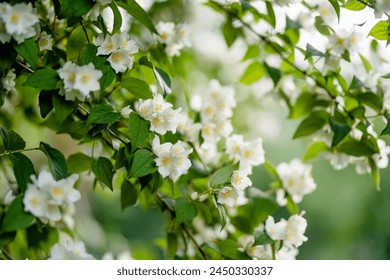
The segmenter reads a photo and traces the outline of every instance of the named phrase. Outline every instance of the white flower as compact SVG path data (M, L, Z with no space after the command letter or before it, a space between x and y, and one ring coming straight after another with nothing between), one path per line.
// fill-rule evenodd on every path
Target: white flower
M185 149L184 143L180 141L174 144L168 142L166 143L160 144L160 138L156 135L152 143L153 152L157 157L155 161L158 168L158 172L164 177L162 178L169 177L175 182L177 181L180 176L186 173L191 166L191 162L188 158L188 156L193 150L192 148L188 149Z
M158 40L163 43L168 44L172 43L175 39L176 30L175 29L175 24L172 22L160 22L156 25L156 29L159 35Z
M1 79L2 85L4 89L8 92L17 93L15 86L16 85L15 80L16 78L15 69L10 69L5 77Z
M50 260L94 260L94 257L86 252L84 243L81 241L74 241L68 240L63 244L56 243L51 249L51 254Z
M38 44L40 51L47 50L52 50L53 40L53 38L48 34L45 31L41 33L40 38L38 42Z
M247 249L246 252L249 256L255 259L262 260L271 260L272 258L272 250L270 246L264 245L257 245L259 246L254 246Z
M218 194L217 201L220 204L224 204L230 207L233 207L236 202L236 200L238 197L239 196L237 192L233 187L228 187L226 186L220 190Z
M120 112L122 117L125 118L129 118L130 113L134 111L132 110L130 105L129 105L127 106L123 108L122 108Z
M252 186L252 181L248 178L249 170L235 170L232 175L230 180L232 185L237 191L238 193L242 193L244 189L250 186Z
M307 241L308 239L304 234L305 231L307 226L307 222L305 218L304 218L300 215L295 214L288 219L286 227L286 237L283 241L288 245L289 245L297 247L301 246L303 242Z
M316 185L312 177L311 172L312 167L310 165L302 164L299 159L295 159L287 163L283 163L279 164L276 168L285 189L291 196L294 202L297 203L301 202L303 196L312 192L316 189Z
M329 43L332 50L333 50L337 53L342 54L351 47L350 35L351 34L344 29L342 29L338 31L333 33L329 36Z
M373 155L373 158L378 168L383 169L387 168L388 164L388 156L390 153L390 147L386 145L386 142L381 139L378 139L377 142L379 150L379 154L377 154Z
M103 75L102 71L98 70L96 70L93 64L89 63L88 65L79 66L77 70L74 85L74 89L80 91L83 96L88 96L91 91L96 91L100 90L100 87L99 80Z
M107 35L104 39L102 38L104 37L100 36L97 38L97 42L96 42L99 46L97 50L97 55L108 55L117 50L119 47L120 46L119 37L115 36L116 37Z
M20 45L23 41L36 35L35 27L33 26L39 22L39 18L33 10L31 3L26 4L24 3L20 3L12 6L6 4L1 6L0 9L1 9L0 18L4 23L6 32L14 38Z
M383 15L384 14L389 14L390 12L390 2L387 0L376 0L375 3L375 15L377 18L381 18Z
M263 148L262 141L261 137L253 140L252 141L246 142L242 145L240 152L240 169L244 169L249 168L251 171L251 167L260 165L261 164L265 162L265 155L264 157L265 152Z
M276 201L278 205L282 207L287 205L287 201L288 203L286 196L285 198L286 193L284 189L281 188L276 190Z
M226 139L226 152L229 156L230 159L235 161L239 161L241 156L241 151L244 144L244 139L242 135L238 135L234 134L236 135L232 135Z
M124 33L119 33L121 34L115 34L112 36L114 40L118 45L118 48L124 50L125 50L130 54L134 54L138 52L138 45L136 41L132 39L129 38L128 34Z
M295 260L297 255L298 255L299 251L296 247L290 246L283 246L276 254L276 259L279 260Z
M164 100L162 95L156 94L153 99L149 99L140 101L136 106L137 111L141 117L151 122L151 130L163 135L168 131L175 133L178 126L179 125L181 108L174 110L172 109L172 105Z
M3 201L5 205L10 205L16 197L14 194L14 190L13 189L9 189L4 196Z
M70 61L67 61L63 66L62 68L61 68L57 71L60 77L63 81L64 83L64 87L65 91L70 91L74 89L74 86L77 69L77 65L74 63Z
M347 167L351 160L350 156L347 155L343 153L337 152L329 153L331 152L326 152L324 153L323 154L324 158L328 159L332 167L336 170L340 170L345 168L346 167Z
M283 219L277 223L275 223L275 221L273 217L271 216L269 216L266 221L265 224L265 230L268 236L274 240L282 240L286 239L286 233L287 221Z
M133 66L134 59L130 54L129 52L123 49L115 51L109 56L108 60L111 66L115 71L117 73L121 72L125 72L127 69L131 69Z
M54 225L62 220L66 223L70 218L63 215L69 215L68 206L72 207L73 203L80 199L80 195L79 191L74 189L73 187L78 178L77 173L66 178L56 181L50 172L46 171L41 171L38 176L32 175L31 178L32 183L29 183L23 199L24 207L25 211L30 212L44 223L49 222ZM64 220L65 217L67 221Z

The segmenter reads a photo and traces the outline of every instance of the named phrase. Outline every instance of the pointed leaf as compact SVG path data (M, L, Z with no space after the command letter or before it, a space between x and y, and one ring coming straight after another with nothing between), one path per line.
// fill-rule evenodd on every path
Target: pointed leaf
M132 112L129 117L129 133L130 139L132 146L132 150L134 150L139 147L143 147L145 144L149 134L149 122L140 117L139 115L133 112Z
M40 149L44 152L48 159L49 163L49 168L55 180L60 180L66 178L68 175L68 168L67 163L63 154L58 150L43 142L41 142L40 145Z
M131 206L135 205L137 202L138 197L138 193L133 184L129 181L125 179L122 184L121 189L121 207L122 211Z
M14 175L16 179L18 186L22 192L25 192L30 181L30 179L31 175L35 175L35 172L33 164L29 158L23 154L21 153L15 153L10 155L10 159L13 166Z
M113 191L113 186L112 182L114 174L113 170L113 166L111 162L108 158L102 157L97 158L99 159L93 159L91 166L91 168L97 179L105 185L112 191Z
M2 230L6 232L10 232L26 228L33 224L35 219L35 217L29 213L24 212L23 196L20 195L14 199L6 213L3 221Z
M0 137L2 138L3 144L6 150L9 151L21 150L25 148L26 144L26 143L21 136L20 136L15 132L11 130L9 130L3 127L0 127Z
M146 175L154 173L157 169L154 159L155 159L154 154L149 151L150 150L144 149L139 149L141 150L137 150L134 154L134 158L129 171L129 178L133 178L146 176Z
M93 108L88 118L88 124L110 124L117 121L121 118L121 114L113 109L111 105L107 104L99 104L94 107Z
M135 78L126 78L121 81L121 83L122 87L126 89L132 93L135 96L142 99L149 99L153 97L152 92L148 84L142 80Z
M117 4L128 12L129 14L140 22L153 33L158 33L154 26L154 25L150 17L146 11L134 0L128 0L127 3L119 2L117 2Z
M14 46L16 51L35 69L37 67L38 61L38 46L36 42L32 39L27 39L22 43L18 45Z
M175 210L176 214L176 218L175 225L176 227L180 226L180 224L191 221L197 216L198 212L198 211L195 205L187 200L186 198L182 197L181 197L176 200Z
M235 170L235 166L231 165L230 166L226 166L219 169L212 174L209 181L209 184L211 188L218 187L216 186L224 184L229 181L232 175L234 170Z
M60 88L60 83L59 85L60 79L57 72L57 71L54 70L50 68L44 68L36 71L30 76L28 78L24 84L22 85L26 86L30 86L35 88L47 90L51 90Z

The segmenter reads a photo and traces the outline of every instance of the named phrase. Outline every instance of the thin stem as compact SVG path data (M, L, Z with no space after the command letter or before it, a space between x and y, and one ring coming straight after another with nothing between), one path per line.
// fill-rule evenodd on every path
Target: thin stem
M2 253L7 260L14 260L14 259L7 251L2 248L0 248L0 253Z
M18 64L27 70L32 73L34 73L34 72L31 68L19 61L16 61Z
M184 222L183 224L182 222L181 227L187 236L195 246L198 250L202 256L204 260L208 260L207 256L203 250L194 237L192 233L189 229L187 225ZM156 194L156 197L158 200L170 214L173 217L177 216L175 211L164 199L161 195L162 194Z
M5 152L0 154L0 157L5 156L16 153L23 152L38 150L40 150L40 148L26 148L28 149L24 149L12 151Z
M86 38L88 42L89 44L90 42L87 31L83 22L84 21L80 21L80 23L82 27L85 34Z

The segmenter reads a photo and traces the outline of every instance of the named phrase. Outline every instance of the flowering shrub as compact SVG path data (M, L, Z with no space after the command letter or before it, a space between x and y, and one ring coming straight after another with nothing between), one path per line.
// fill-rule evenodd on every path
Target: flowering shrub
M80 239L74 218L83 207L83 196L92 196L94 187L100 185L106 193L119 192L122 211L139 204L146 210L157 208L167 214L166 237L160 244L167 258L194 259L295 259L299 253L299 247L311 238L304 234L308 225L299 204L318 187L313 179L310 159L325 158L336 171L354 165L358 174L371 174L375 187L380 188L380 169L387 168L390 148L381 137L390 134L389 100L387 61L381 52L389 41L389 3L383 0L275 1L164 1L106 0L18 1L0 2L0 178L0 258L94 259ZM247 95L265 102L272 96L273 102L282 103L289 120L300 120L292 138L305 138L307 149L302 158L287 159L276 165L269 160L263 142L264 132L256 134L255 127L260 126L261 120L252 117L248 125L255 133L246 133L234 121L237 115L243 118L249 112L241 107ZM376 21L365 35L356 24L350 30L337 25L343 10L367 11L376 15ZM202 8L218 17L219 33L198 30L208 19L197 20L188 11ZM69 152L65 143L46 140L39 132L39 126L71 137L70 144L78 143L77 150ZM262 169L272 179L263 186L255 179ZM212 36L223 37L225 45L213 45ZM244 50L239 59L234 58L234 49ZM222 48L233 53L229 58L223 55ZM39 151L47 158L36 157L34 151ZM277 128L270 124L266 132ZM369 55L362 50L368 46Z

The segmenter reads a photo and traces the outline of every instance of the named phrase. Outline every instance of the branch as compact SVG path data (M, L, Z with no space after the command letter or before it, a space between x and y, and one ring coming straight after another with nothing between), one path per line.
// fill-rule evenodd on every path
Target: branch
M359 2L370 8L374 8L373 9L375 8L374 5L371 4L365 1L361 0L356 0Z
M0 157L5 156L16 153L23 152L38 150L40 150L40 148L26 148L28 149L24 149L12 151L8 151L0 154Z
M7 260L14 260L14 258L5 250L1 248L0 249L0 253L2 253Z
M196 240L186 224L182 222L181 227L186 234L188 238L189 238L198 250L202 256L204 260L207 260L208 259L206 254ZM160 194L156 194L156 197L157 199L164 207L170 214L173 217L177 216L175 211L164 199Z

